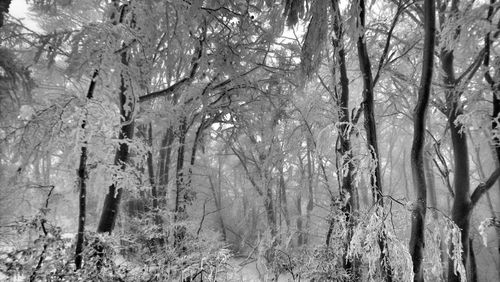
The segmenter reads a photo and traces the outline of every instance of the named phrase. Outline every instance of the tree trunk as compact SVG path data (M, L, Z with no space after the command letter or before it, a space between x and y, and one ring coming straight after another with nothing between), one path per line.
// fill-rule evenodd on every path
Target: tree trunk
M452 141L455 167L454 177L455 196L453 202L451 215L452 219L461 231L462 247L463 248L462 259L465 267L467 265L466 261L469 255L469 236L471 209L470 193L469 164L467 140L465 133L461 133L461 124L456 124L456 120L459 114L462 114L461 108L457 105L449 109L450 113L449 121L450 131ZM449 281L460 281L460 277L454 273L453 261L450 261L448 276Z
M287 228L287 233L289 232L290 228L290 216L289 216L287 199L286 190L286 186L284 177L283 166L283 162L281 162L281 164L279 168L279 175L280 173L279 180L279 187L280 199L281 211L284 215L285 221Z
M277 233L276 220L274 207L273 202L273 195L271 185L266 185L265 189L264 200L264 205L266 213L268 225L270 229L272 238L274 239L276 237Z
M312 156L312 148L311 140L312 136L308 136L306 139L307 155L307 177L308 199L306 209L306 220L305 227L306 231L305 231L303 239L304 239L303 243L308 245L311 220L311 214L313 210L314 206L313 180L314 170L314 166Z
M299 247L303 245L304 241L303 227L303 223L302 204L302 197L300 193L297 195L296 202L296 203L298 214L296 221L297 230L298 234L297 241L297 246Z
M171 160L171 156L172 146L174 139L174 133L172 127L173 126L169 126L166 131L162 139L160 147L159 170L159 183L158 187L159 207L163 207L166 205L167 195L167 190L169 179L169 173Z
M121 81L119 97L120 101L120 113L122 120L119 135L119 139L121 142L115 156L114 164L120 167L121 170L125 170L129 157L129 149L128 144L124 141L127 139L132 139L134 134L134 120L135 98L128 99L128 95L133 95L133 93L127 93L128 87L127 81L129 77L127 70L122 70L121 77ZM97 230L98 233L107 233L111 234L115 224L122 194L122 188L116 188L116 183L112 183L108 188L108 192L105 198L104 204ZM127 53L122 51L121 60L123 67L128 67L128 62Z
M185 145L187 130L187 122L186 117L183 117L180 124L179 129L179 145L177 153L176 178L175 204L174 211L174 221L178 222L186 218L186 204L187 204L189 195L187 193L186 189L189 189L186 185L186 180L184 174L184 159ZM182 243L185 236L186 230L185 226L179 225L175 227L174 234L174 246L179 247Z
M152 123L150 123L148 130L148 138L147 140L149 148L150 148L147 155L147 165L149 182L151 186L151 190L152 202L154 221L156 225L160 225L162 222L161 216L159 214L159 193L157 184L155 180L155 177L153 161L153 138Z
M0 2L0 28L3 27L4 23L4 13L8 13L9 12L9 8L11 3L11 0L3 0L1 1Z
M471 237L469 240L469 265L468 280L466 281L473 282L477 282L477 269L476 258L473 245L473 240Z
M462 106L458 103L462 93L455 90L457 82L455 77L454 58L454 51L442 49L440 54L442 67L444 75L443 81L446 88L445 92L447 105L448 123L450 130L454 160L454 192L455 196L453 200L451 212L451 218L461 231L462 249L463 249L462 260L465 268L467 265L467 259L469 255L469 234L471 209L470 192L469 163L467 139L466 134L461 131L461 124L457 122L457 117L463 113ZM456 282L460 281L459 273L455 273L452 260L450 258L448 270L448 281L452 282ZM450 17L456 16L458 12L458 1L453 0L451 7L451 13Z
M494 72L492 76L489 69L490 67L490 57L492 40L497 39L499 35L498 31L492 35L489 31L485 37L485 47L486 53L484 57L483 64L485 69L484 78L491 88L492 94L492 101L493 105L492 114L492 123L491 128L493 133L500 129L500 58L496 57L493 63ZM500 168L500 140L496 134L493 134L493 138L494 156L495 164ZM493 26L492 20L494 13L494 5L497 0L490 0L490 4L488 8L487 21ZM498 254L500 254L500 228L496 228L498 249ZM491 208L491 200L488 192L487 197L488 202ZM497 28L500 24L500 20L497 25ZM495 216L494 211L492 213L494 218ZM500 189L500 182L498 182L499 187ZM493 211L492 208L489 209Z
M362 30L357 40L358 59L363 80L363 104L364 124L366 133L368 149L371 159L376 162L375 167L370 176L370 184L374 201L379 205L383 206L381 175L380 170L379 154L374 109L374 85L370 60L367 49L365 34L365 19L366 9L364 0L359 0L359 13L358 24ZM392 281L392 271L387 251L386 232L382 229L379 241L379 246L381 250L381 264L383 271L384 280L389 282Z
M341 188L340 186L342 201L346 204L341 207L347 222L347 234L344 244L344 251L343 266L346 271L352 275L353 279L359 279L359 274L357 270L357 263L347 258L347 251L352 238L355 221L355 215L359 209L359 199L358 192L353 183L354 165L352 161L351 140L351 119L349 109L349 81L347 73L346 58L346 53L344 48L344 44L342 20L338 1L332 1L333 25L335 36L332 40L334 51L334 62L337 62L340 73L339 83L340 85L340 97L336 97L336 101L339 112L339 124L340 154L342 162L340 171L336 172L341 176ZM330 228L329 233L331 237L332 224L330 222ZM336 86L338 81L333 82ZM330 238L327 242L329 245Z
M86 193L88 176L87 167L87 157L88 159L87 149L88 141L84 139L81 149L80 161L79 166L78 172L79 184L79 207L78 230L75 254L75 265L77 270L82 268L82 254L85 237L86 206L86 202L87 192ZM86 98L87 98L87 102L92 99L99 71L95 70L92 76ZM87 125L87 116L82 121L81 128L85 137L85 132Z
M410 253L412 258L414 275L414 281L424 282L424 274L423 263L425 240L425 218L427 206L427 186L424 165L424 154L426 122L426 113L430 96L432 80L434 56L435 34L435 4L434 0L424 0L424 31L425 35L424 40L423 62L422 69L420 86L417 103L414 112L414 133L411 154L411 163L414 189L416 198L415 205L412 211L410 246Z

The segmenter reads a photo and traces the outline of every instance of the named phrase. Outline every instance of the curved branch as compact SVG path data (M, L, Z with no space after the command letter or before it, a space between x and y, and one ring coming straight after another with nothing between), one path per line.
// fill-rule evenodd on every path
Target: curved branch
M490 189L500 176L500 168L497 168L490 176L487 180L487 181L478 185L474 191L471 196L471 210L475 206L482 196Z

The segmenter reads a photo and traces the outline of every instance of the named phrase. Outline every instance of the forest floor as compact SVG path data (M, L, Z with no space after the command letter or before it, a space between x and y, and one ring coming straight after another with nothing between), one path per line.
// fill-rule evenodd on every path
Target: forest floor
M228 261L229 267L234 271L227 275L227 281L244 282L255 282L264 281L261 272L258 267L256 259L247 259L243 257L233 257ZM287 273L279 276L278 282L282 282L293 281L291 275Z

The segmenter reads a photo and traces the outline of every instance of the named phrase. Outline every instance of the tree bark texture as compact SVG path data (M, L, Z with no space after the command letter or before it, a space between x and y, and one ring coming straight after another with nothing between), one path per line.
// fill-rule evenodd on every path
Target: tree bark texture
M87 192L86 193L88 175L87 168L87 164L88 152L87 147L88 143L85 139L81 148L80 161L78 170L79 186L79 208L78 229L76 246L75 255L75 266L77 270L81 269L83 260L82 259L82 255L85 236L86 206L86 202ZM88 101L92 99L99 71L95 70L93 73L89 87L86 97ZM87 118L82 120L81 128L84 133L87 126Z
M375 167L370 176L370 184L374 202L383 207L382 186L380 168L378 144L374 111L374 86L370 60L367 49L365 34L365 19L366 9L364 0L359 0L359 13L358 24L362 30L357 40L357 45L359 64L363 82L363 103L364 125L366 133L368 149L371 158L375 163ZM383 270L383 279L388 282L392 281L392 271L387 251L386 232L382 229L379 240L379 246L381 250L381 266Z
M173 129L170 125L166 131L162 139L160 147L159 166L159 183L158 188L159 206L163 208L166 204L168 181L169 183L169 175L171 159L172 150L172 146L174 139L174 134Z
M120 167L121 171L125 169L129 159L129 147L126 140L133 138L135 125L134 120L135 98L129 99L128 95L135 95L132 93L127 93L129 76L127 70L122 70L121 75L121 80L119 96L120 104L120 114L122 119L118 138L121 142L115 156L114 164ZM108 192L105 198L103 209L97 231L99 233L110 233L113 231L117 216L122 195L122 188L117 188L117 183L113 183L108 187ZM128 64L127 52L122 52L121 57L122 66L126 68Z
M434 0L424 0L424 42L423 61L420 86L417 103L414 112L414 132L411 153L411 162L413 183L416 198L414 207L412 210L411 222L410 252L412 259L414 275L414 281L424 282L424 274L423 263L425 240L425 220L427 204L427 186L425 174L424 161L425 134L426 126L426 113L428 106L431 90L434 56L435 34L435 4Z
M334 50L334 60L338 65L338 69L340 73L339 84L340 84L340 96L336 100L339 111L339 128L338 126L340 144L341 166L341 171L337 172L341 176L341 191L342 201L346 204L341 208L344 214L347 222L347 236L344 246L344 252L343 267L348 273L352 274L355 280L358 276L356 262L347 259L347 252L353 233L353 229L355 224L354 220L355 214L359 208L359 199L357 190L353 184L353 176L355 168L352 161L351 132L351 119L349 109L349 81L347 73L346 58L346 54L344 46L342 19L338 1L331 1L333 17L333 28L335 36L332 39ZM334 84L339 83L335 80Z
M176 223L186 218L186 206L188 201L188 197L187 190L188 189L184 173L184 159L185 147L187 130L187 122L186 117L182 117L178 132L179 136L178 135L179 144L177 152L176 177L175 203L174 210L174 219ZM185 226L177 225L174 230L174 246L179 247L184 240L186 230Z
M441 65L443 72L443 81L445 86L446 106L450 131L455 169L453 183L455 196L452 204L451 217L454 222L461 231L462 248L463 250L462 257L462 261L465 267L467 266L467 259L469 255L469 234L471 209L470 194L469 161L467 139L465 132L461 132L461 123L456 123L459 115L463 114L462 105L458 102L462 93L455 89L457 83L455 74L454 57L454 50L442 49L440 53ZM448 270L448 281L452 282L456 282L460 281L459 274L454 271L453 262L450 258ZM458 12L458 0L453 0L451 6L449 18L453 18ZM459 28L456 29L457 37L460 31Z

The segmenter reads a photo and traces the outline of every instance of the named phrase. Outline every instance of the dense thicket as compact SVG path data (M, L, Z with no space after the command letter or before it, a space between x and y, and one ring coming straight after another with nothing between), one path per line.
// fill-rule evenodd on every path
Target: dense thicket
M425 281L491 281L499 279L500 243L498 178L500 90L499 6L496 1L440 0L335 1L309 0L75 1L55 0L51 1L28 1L24 20L12 16L13 1L0 1L0 279L119 281L282 281Z

